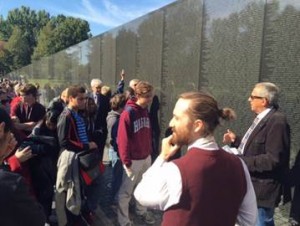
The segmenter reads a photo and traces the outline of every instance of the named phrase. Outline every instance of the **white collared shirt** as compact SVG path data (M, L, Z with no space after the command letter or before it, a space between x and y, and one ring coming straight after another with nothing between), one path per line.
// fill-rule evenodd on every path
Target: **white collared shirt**
M268 108L266 109L260 113L256 116L259 120L258 120L257 124L259 124L260 121L274 108Z
M172 162L166 162L159 156L150 168L145 172L141 181L136 188L134 192L134 196L139 203L144 206L156 209L165 210L179 202L182 192L182 178L178 167ZM248 170L244 162L241 160L246 177L247 187L247 192L240 207L237 218L237 222L241 225L249 226L255 224L257 215L257 207L255 194ZM194 147L210 151L219 150L219 148L213 137L197 139L193 144L189 145L188 150Z

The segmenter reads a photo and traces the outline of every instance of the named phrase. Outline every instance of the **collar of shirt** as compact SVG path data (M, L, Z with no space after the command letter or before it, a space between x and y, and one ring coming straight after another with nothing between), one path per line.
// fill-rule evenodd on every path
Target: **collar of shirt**
M209 137L201 138L198 139L190 145L188 146L188 150L190 150L192 148L198 148L207 150L211 151L215 150L219 150L219 147L216 142L214 137L212 136L207 136Z
M260 113L256 116L259 120L257 123L258 124L270 111L274 108L268 108L266 109Z

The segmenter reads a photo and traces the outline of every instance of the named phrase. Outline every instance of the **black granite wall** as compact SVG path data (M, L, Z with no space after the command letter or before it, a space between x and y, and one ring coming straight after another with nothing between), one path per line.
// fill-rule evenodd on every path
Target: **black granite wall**
M278 85L282 89L280 105L286 113L292 129L292 149L295 153L300 147L300 108L299 104L300 64L300 0L180 0L161 9L51 56L34 63L10 74L13 78L21 74L30 81L40 83L42 90L41 102L48 102L47 91L48 86L52 87L57 95L66 85L79 83L89 87L91 78L99 78L114 89L119 79L119 71L125 68L127 81L133 78L148 80L154 85L161 102L160 115L162 130L166 128L171 117L173 108L179 93L191 90L204 90L210 92L218 99L221 106L229 106L236 110L238 117L237 121L226 124L217 130L219 140L223 132L228 127L243 134L251 123L252 114L249 109L248 97L255 83L263 81L269 81Z

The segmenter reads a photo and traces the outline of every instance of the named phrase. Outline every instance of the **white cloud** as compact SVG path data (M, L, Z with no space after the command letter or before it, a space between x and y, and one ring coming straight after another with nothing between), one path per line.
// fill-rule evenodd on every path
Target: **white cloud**
M56 11L62 13L66 15L77 17L102 26L110 28L115 27L134 19L141 16L162 6L168 3L172 2L172 0L158 1L160 2L153 1L150 7L143 4L135 4L134 5L135 1L130 1L124 5L119 5L115 3L111 0L107 0L97 1L97 6L94 1L92 5L92 0L81 0L81 4L78 10L70 10L56 9Z
M82 0L82 7L80 10L76 11L71 11L63 10L63 14L71 16L80 18L88 21L89 22L95 23L106 27L112 27L117 26L119 25L118 21L115 20L115 18L108 16L105 11L98 9L95 6L91 5L90 1L88 0Z
M112 1L108 0L103 0L104 8L105 6L105 11L108 12L109 16L110 16L121 22L125 22L126 21L131 20L140 16L144 15L145 13L150 11L150 9L148 7L141 5L138 7L129 4L125 6L121 6L122 8L119 6L113 3Z

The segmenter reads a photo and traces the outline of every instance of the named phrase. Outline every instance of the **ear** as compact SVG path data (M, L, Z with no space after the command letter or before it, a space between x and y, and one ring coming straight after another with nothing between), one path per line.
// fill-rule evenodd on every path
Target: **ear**
M194 121L194 132L197 133L198 133L203 130L204 126L204 124L202 120L198 119Z
M265 97L262 102L263 106L267 108L269 106L269 102Z

